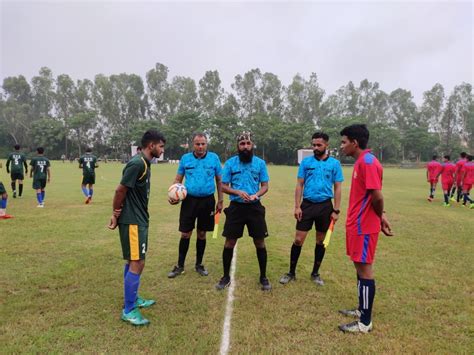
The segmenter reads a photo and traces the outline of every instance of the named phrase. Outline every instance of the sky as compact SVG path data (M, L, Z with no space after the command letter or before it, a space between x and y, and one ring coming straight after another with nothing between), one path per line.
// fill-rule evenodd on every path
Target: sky
M307 79L313 71L318 75L320 85L328 96L350 81L357 84L364 79L379 83L383 91L390 92L398 88L410 89L416 102L421 103L423 92L440 82L448 94L455 85L465 82L473 83L474 2L442 1L406 1L286 2L252 1L232 2L228 1L210 2L186 1L163 2L157 1L12 1L0 0L0 81L9 76L24 75L29 81L43 65L49 67L55 76L65 73L76 79L93 78L97 74L135 73L143 76L158 63L163 63L170 69L170 76L188 76L198 81L207 70L218 70L224 87L228 92L235 76L255 68L276 74L286 87L297 72Z

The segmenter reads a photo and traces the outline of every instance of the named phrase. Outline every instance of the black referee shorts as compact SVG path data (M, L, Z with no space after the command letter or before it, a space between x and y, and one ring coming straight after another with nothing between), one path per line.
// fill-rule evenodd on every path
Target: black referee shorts
M204 231L213 231L214 229L215 200L214 195L203 197L196 197L188 195L182 202L181 205L179 223L179 231L185 233L192 231L195 227L196 221L197 219L197 229Z
M331 199L318 203L314 203L306 199L304 199L301 205L302 213L302 217L301 221L297 221L296 226L296 230L303 231L307 231L311 230L314 222L316 227L316 231L321 232L325 232L328 230L330 223L331 215L333 211L333 207Z
M265 207L260 202L252 203L239 203L231 201L230 205L223 210L226 215L226 219L224 227L223 236L230 239L237 239L243 236L244 227L246 224L249 236L255 239L262 239L268 237L268 232L265 217Z

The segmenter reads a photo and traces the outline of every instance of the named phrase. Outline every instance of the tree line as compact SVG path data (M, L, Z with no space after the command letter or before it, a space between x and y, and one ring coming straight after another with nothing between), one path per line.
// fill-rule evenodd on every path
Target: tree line
M312 133L321 129L330 135L332 147L338 147L340 129L353 122L366 123L371 131L370 147L383 162L416 161L428 160L432 154L456 154L463 150L474 152L474 97L471 84L464 82L456 86L449 95L439 83L424 92L421 105L416 104L410 91L400 88L388 93L381 90L379 84L365 79L357 85L350 81L329 96L320 86L315 72L307 78L297 73L286 87L275 74L254 69L235 77L230 90L224 90L218 71L207 71L198 82L191 78L182 76L169 77L169 68L158 62L143 78L136 74L95 75L94 80L86 79L73 80L67 73L56 76L45 66L29 81L22 75L4 78L0 93L0 151L6 153L16 142L32 152L36 146L44 146L52 159L64 155L77 157L90 145L98 155L117 157L130 151L130 145L138 143L143 132L150 127L161 130L167 138L165 158L176 159L191 148L190 139L193 132L202 131L209 135L209 148L225 159L236 152L235 136L241 129L251 130L255 135L257 154L270 163L279 164L296 164L296 149L309 146Z

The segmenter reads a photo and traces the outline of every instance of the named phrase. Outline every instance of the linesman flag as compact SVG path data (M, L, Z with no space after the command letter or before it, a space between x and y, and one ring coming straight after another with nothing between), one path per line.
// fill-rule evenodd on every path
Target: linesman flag
M213 239L217 239L218 230L219 224L220 212L217 212L214 217L215 221L215 224L213 233L212 237Z
M328 229L325 236L323 243L324 247L327 248L330 242L331 236L334 230L334 225L335 223L333 219L331 217L331 221Z

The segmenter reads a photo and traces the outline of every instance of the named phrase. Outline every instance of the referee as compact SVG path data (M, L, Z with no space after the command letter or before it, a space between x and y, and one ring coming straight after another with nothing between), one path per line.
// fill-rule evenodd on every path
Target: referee
M233 253L237 240L243 236L244 227L247 226L249 236L253 238L260 270L260 283L263 291L271 291L271 285L266 275L267 253L264 240L268 235L267 227L265 219L265 207L260 203L260 199L268 190L268 184L269 178L265 161L253 155L254 146L252 137L249 132L242 132L237 139L238 155L227 160L224 166L222 181L222 191L230 195L230 205L224 210L226 217L223 234L226 239L223 251L223 263L224 275L216 285L216 290L222 290L231 284L230 270Z
M208 276L208 272L202 264L206 243L206 231L214 231L214 214L222 212L223 202L223 196L221 186L221 180L222 170L219 157L215 153L207 151L207 136L203 133L195 133L192 140L193 144L193 152L189 153L183 155L180 161L174 183L182 183L184 178L188 193L181 206L179 221L179 230L181 233L181 238L179 244L179 250L178 263L168 275L169 278L173 278L184 273L184 266L186 257L189 247L191 236L197 220L196 256L195 270L202 276ZM217 185L218 198L217 205L214 196ZM169 204L176 204L180 201L170 199Z
M323 241L332 219L336 222L339 218L341 197L341 184L344 179L339 161L328 155L329 139L328 135L318 131L312 135L312 147L314 155L304 158L299 167L295 192L295 206L294 215L297 220L295 238L291 248L289 272L281 277L280 284L286 284L296 279L296 268L303 244L314 223L316 228L316 243L314 255L314 264L311 279L321 287L324 283L319 274L319 269L325 254L325 249ZM330 199L334 198L334 208Z

